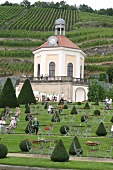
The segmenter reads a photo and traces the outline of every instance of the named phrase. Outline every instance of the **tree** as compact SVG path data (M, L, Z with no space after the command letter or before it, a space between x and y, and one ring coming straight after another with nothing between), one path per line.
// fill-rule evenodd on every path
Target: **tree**
M27 79L26 79L19 94L18 99L19 103L22 104L28 104L29 102L29 104L33 103L36 104L36 100L34 94L29 80Z
M78 139L76 135L74 138L75 139L73 139L69 149L69 154L74 155L78 154L76 153L75 152L75 151L73 143L77 144L76 145L76 148L79 149L81 148L81 155L83 153L83 149L82 149Z
M30 8L30 4L32 4L27 0L22 0L24 1L19 4L23 6L27 9Z
M97 102L100 100L102 100L100 101L104 100L107 93L106 87L103 86L106 84L99 82L99 81L95 79L91 79L89 85L88 97L88 101Z
M1 6L12 6L13 4L8 2L7 0L4 4L1 4Z
M79 6L79 10L83 12L90 12L91 13L95 11L90 7L84 4Z
M109 82L112 83L113 81L113 64L111 65L107 68L106 73L108 76Z
M12 79L8 78L7 79L2 90L0 94L0 108L5 108L6 106L9 107L13 108L18 107L19 107L19 105L18 101L16 97L15 91L11 80Z
M63 140L59 140L57 144L56 143L56 147L55 147L51 156L51 160L57 162L65 162L69 160L69 156L68 152L67 152L65 147L62 141Z
M100 73L99 77L99 81L103 81L107 82L107 75L104 73Z
M60 122L59 114L58 114L56 110L55 113L54 113L52 118L51 121L54 122Z
M85 109L90 109L89 103L87 102L86 101L84 108Z
M98 127L96 131L96 134L99 136L104 136L108 133L107 132L104 126L103 122L101 122Z
M71 111L72 116L74 114L78 114L77 110L76 109L74 105Z

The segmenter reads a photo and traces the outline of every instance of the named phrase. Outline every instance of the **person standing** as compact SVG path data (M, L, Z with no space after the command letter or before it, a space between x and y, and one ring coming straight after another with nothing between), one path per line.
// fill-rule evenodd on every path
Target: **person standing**
M39 122L36 117L35 119L34 117L33 126L34 131L37 131L35 132L36 134L37 135L39 127Z
M108 105L109 101L108 97L106 97L105 102L105 109L108 109Z

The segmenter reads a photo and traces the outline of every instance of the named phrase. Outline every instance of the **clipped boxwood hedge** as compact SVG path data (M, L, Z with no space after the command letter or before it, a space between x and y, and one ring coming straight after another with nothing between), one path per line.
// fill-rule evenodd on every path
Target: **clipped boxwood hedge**
M65 125L64 125L60 127L60 133L62 134L66 134L65 127L67 131L68 129L69 131L69 127Z
M7 147L3 144L0 144L0 158L5 158L8 152L8 151Z

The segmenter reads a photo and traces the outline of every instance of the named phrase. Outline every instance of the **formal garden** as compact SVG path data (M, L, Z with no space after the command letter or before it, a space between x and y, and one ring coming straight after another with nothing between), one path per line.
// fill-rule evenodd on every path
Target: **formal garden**
M25 82L17 99L15 93L11 80L8 78L2 90L0 97L0 108L1 118L4 114L6 120L6 124L2 130L0 136L1 140L0 149L0 163L10 165L40 167L52 168L73 169L88 169L86 170L93 169L99 170L108 168L111 169L112 167L112 162L107 162L104 160L112 160L113 154L110 149L112 145L113 140L112 139L111 127L113 123L113 117L112 103L107 111L105 108L105 103L101 101L102 102L87 102L89 101L81 102L67 103L67 101L61 102L63 101L55 102L51 101L47 101L37 102L33 94L33 92L28 79L27 78ZM10 118L15 116L17 107L20 107L21 113L17 119L16 128L9 132L11 133L6 133L6 130L10 122ZM37 136L32 128L32 123L35 117L39 122L39 128ZM24 157L8 156L8 153L19 153L27 155L33 154L33 157ZM48 105L51 103L53 107L53 113L48 115ZM40 141L44 144L45 148L38 148L36 141ZM30 142L31 149L29 150L27 147L27 143L28 139ZM51 148L46 145L46 141L51 141ZM89 151L88 147L93 145L95 142L98 148L94 146ZM62 103L63 107L62 112L59 113L59 107ZM100 162L97 162L98 158L102 158ZM77 156L81 158L81 160L77 160ZM87 162L86 160L85 163L83 158L87 158ZM73 158L74 160L69 159Z

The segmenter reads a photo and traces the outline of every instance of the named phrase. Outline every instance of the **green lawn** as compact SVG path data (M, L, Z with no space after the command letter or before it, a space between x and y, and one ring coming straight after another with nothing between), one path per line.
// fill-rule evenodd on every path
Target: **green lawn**
M83 156L87 157L87 147L85 143L85 142L90 141L101 141L102 143L101 147L100 148L100 152L99 157L103 157L105 156L103 150L105 149L109 149L111 144L113 141L113 139L106 136L104 137L100 137L96 135L96 131L100 122L94 122L94 116L90 116L88 122L86 123L81 123L81 116L84 114L93 114L95 110L99 109L100 110L102 115L105 115L104 124L105 126L109 126L109 128L112 124L110 121L113 111L111 110L104 110L104 103L100 103L99 106L95 106L90 103L90 109L86 110L87 109L83 109L85 104L83 102L82 105L74 105L77 109L78 114L76 115L75 116L75 122L69 122L71 114L70 115L71 109L72 107L68 109L63 109L62 113L66 113L68 114L66 118L65 122L62 122L62 116L60 116L60 122L51 122L52 114L48 114L46 109L43 109L43 105L40 103L36 104L40 106L35 112L40 114L37 116L40 123L40 124L44 124L48 125L52 123L54 124L53 135L50 135L50 136L46 134L45 127L43 129L43 135L39 134L40 135L31 134L27 134L25 133L25 129L27 125L28 122L25 121L25 115L26 117L25 110L25 105L21 106L21 113L20 122L18 122L16 132L15 134L1 134L2 141L1 142L7 146L8 150L8 152L13 152L22 153L22 152L19 147L19 143L23 140L27 138L29 138L32 142L32 140L36 140L39 138L49 139L51 137L52 141L61 139L63 142L66 148L67 152L68 152L73 139L76 134L73 133L73 136L66 136L61 134L60 131L60 127L63 125L71 126L71 124L80 125L80 124L84 125L84 126L81 131L82 134L83 132L89 124L92 126L91 135L91 137L89 137L77 136L82 148L83 148ZM71 161L63 163L57 162L53 162L49 159L41 158L41 162L39 158L24 158L8 157L5 159L1 159L0 162L2 164L21 165L26 166L24 165L33 166L45 167L51 168L49 167L55 168L82 169L86 170L84 169L91 170L89 169L99 170L103 169L103 170L108 168L111 169L113 164L109 163L100 163L83 162L75 161L77 162ZM58 106L57 103L54 103L55 107ZM1 107L0 112L4 111ZM112 156L113 158L113 153Z

